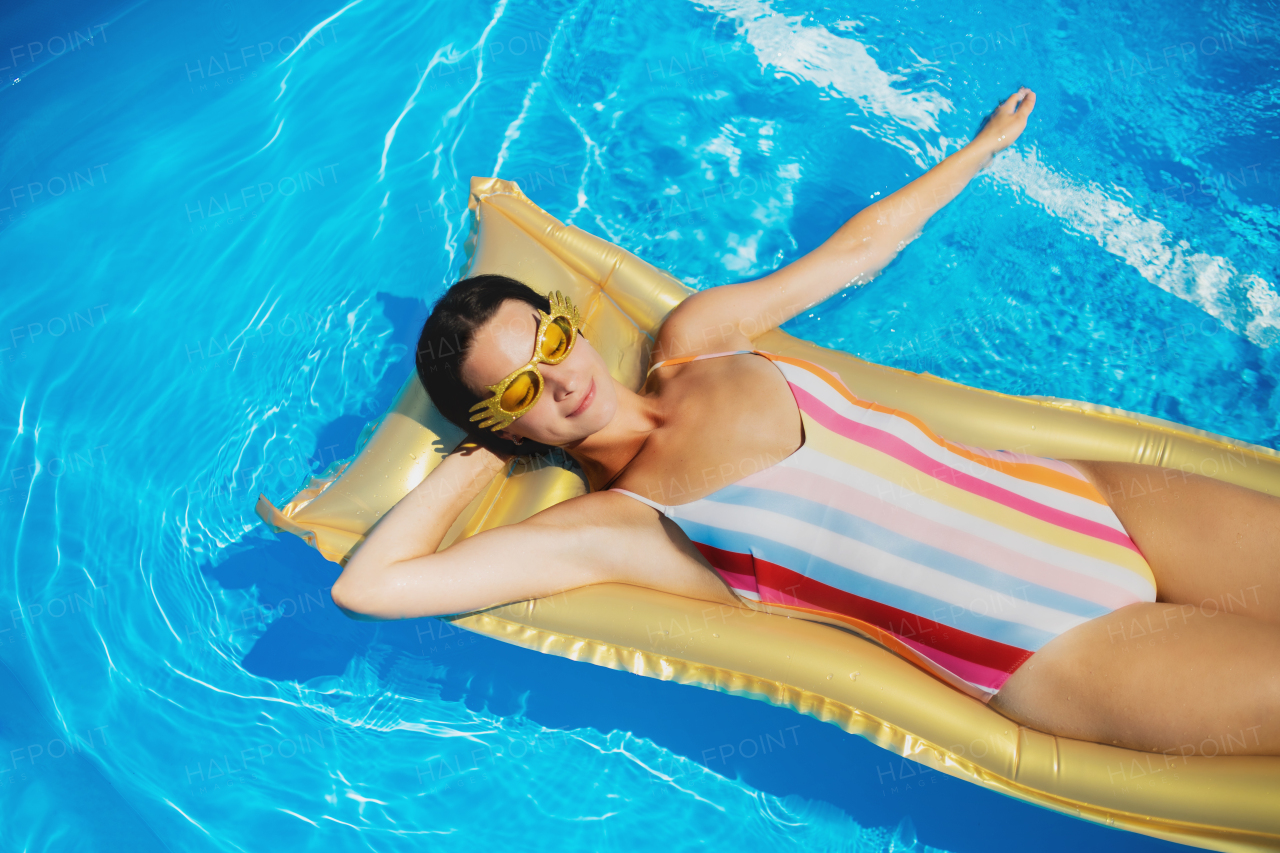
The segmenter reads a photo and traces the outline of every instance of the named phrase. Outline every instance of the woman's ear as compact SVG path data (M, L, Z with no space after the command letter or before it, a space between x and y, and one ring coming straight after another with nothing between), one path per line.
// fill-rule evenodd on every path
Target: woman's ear
M508 429L503 429L497 434L502 438L519 446L524 440L522 436L515 435Z

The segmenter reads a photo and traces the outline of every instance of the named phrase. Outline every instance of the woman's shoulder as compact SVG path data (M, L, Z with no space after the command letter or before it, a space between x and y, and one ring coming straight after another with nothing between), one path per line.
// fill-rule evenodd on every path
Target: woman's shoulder
M646 388L654 388L653 381L656 376L662 380L670 380L687 373L691 367L695 373L709 372L713 373L726 370L733 371L744 365L752 365L752 360L737 360L726 357L739 355L764 354L750 347L750 341L744 348L715 351L677 351L681 354L662 357L663 353L656 348L651 356L651 363L646 376Z
M591 564L599 570L594 582L621 582L700 599L735 604L737 599L684 534L672 525L664 523L664 515L660 510L615 489L587 493L556 504L522 522L541 526L541 535L548 544L555 543L555 549L562 549L566 562Z
M752 340L740 330L737 324L729 321L715 322L704 311L692 310L701 294L694 294L675 308L662 324L655 338L651 356L653 364L661 361L733 350L750 350Z
M530 517L529 521L551 524L565 528L582 529L586 527L611 529L632 528L653 525L660 530L659 519L652 508L619 488L607 488L588 492L555 504Z

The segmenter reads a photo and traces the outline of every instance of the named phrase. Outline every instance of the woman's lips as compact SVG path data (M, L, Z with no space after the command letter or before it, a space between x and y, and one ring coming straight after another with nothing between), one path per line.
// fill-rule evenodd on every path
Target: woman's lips
M594 378L586 394L579 405L568 417L573 417L578 415L586 409L594 399L596 388Z

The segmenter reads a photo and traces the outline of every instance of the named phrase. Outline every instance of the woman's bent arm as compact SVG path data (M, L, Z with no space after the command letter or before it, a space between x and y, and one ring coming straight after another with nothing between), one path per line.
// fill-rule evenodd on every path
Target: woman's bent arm
M451 452L413 489L372 526L365 539L346 563L331 592L332 599L352 616L364 615L358 606L385 580L391 567L412 559L436 553L447 532L462 511L508 462L482 447L474 447L468 450Z
M495 474L494 461L452 454L383 518L349 561L330 593L335 603L354 618L385 620L460 613L550 595L593 583L618 582L644 586L704 600L736 604L736 598L668 521L658 519L655 511L621 495L603 493L580 496L547 509L522 522L485 531L436 551L456 517Z
M507 460L482 447L473 445L465 449L457 449L449 455L372 527L362 544L347 562L346 569L362 573L366 564L388 564L435 552L449 529L470 501L508 464Z
M1024 88L1012 95L997 109L975 139L902 189L861 210L816 249L778 271L754 281L712 288L692 295L675 310L665 324L653 356L654 361L681 355L739 347L854 283L867 281L885 267L920 230L932 215L952 200L990 159L992 155L1012 143L1024 128L1035 102L1035 94Z

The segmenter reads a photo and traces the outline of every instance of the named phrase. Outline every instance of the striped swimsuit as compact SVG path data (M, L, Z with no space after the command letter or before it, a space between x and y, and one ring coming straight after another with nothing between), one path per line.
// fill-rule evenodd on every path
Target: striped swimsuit
M985 702L1046 642L1075 626L1129 604L1155 601L1155 582L1148 563L1099 492L1072 465L1053 459L973 447L942 439L912 415L855 397L835 373L811 362L754 350L672 359L653 366L752 352L770 359L784 374L801 413L805 442L792 456L690 503L668 507L623 489L616 489L659 510L679 526L736 594L764 610L854 627L954 687Z

